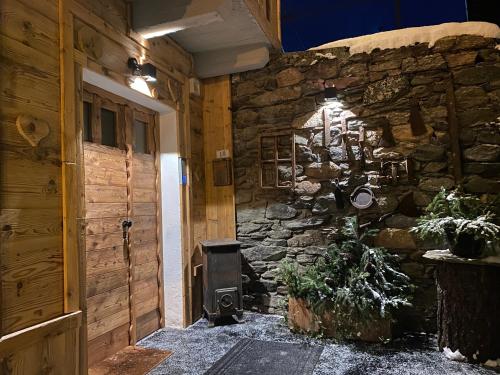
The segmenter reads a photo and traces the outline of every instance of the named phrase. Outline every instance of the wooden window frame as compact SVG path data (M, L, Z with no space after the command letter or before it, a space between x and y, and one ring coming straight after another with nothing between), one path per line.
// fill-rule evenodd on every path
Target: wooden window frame
M295 144L295 133L292 131L283 131L267 134L261 134L259 138L259 150L258 154L259 164L259 179L260 187L267 190L272 189L295 189L296 171ZM291 185L289 186L279 184L279 166L284 163L290 163L292 171ZM278 139L283 136L290 136L290 158L279 158L278 147ZM275 182L274 186L263 185L263 168L264 164L274 164ZM274 144L273 148L274 154L274 159L263 159L262 154L262 143L264 138L274 138Z
M115 113L115 142L116 146L106 146L113 147L126 151L128 142L132 147L133 141L133 132L134 122L136 119L146 124L147 128L146 140L147 144L147 154L153 155L156 151L154 138L155 112L97 87L84 83L83 100L91 104L91 143L102 144L102 133L101 110L105 109Z

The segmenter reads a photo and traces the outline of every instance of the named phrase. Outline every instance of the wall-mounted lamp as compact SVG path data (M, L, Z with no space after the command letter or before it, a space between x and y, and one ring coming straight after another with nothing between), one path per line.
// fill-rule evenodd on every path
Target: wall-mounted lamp
M337 90L335 86L330 86L332 87L325 87L324 94L324 98L325 102L328 102L336 100L337 96Z
M128 58L128 66L131 71L133 76L138 76L144 79L149 82L156 82L156 67L150 63L142 64L142 65L138 63L137 59L133 58Z

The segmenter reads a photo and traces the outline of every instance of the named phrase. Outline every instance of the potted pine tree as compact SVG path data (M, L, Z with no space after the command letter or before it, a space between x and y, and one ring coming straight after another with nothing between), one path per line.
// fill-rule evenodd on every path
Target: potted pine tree
M477 197L463 192L457 189L448 192L443 188L433 199L426 209L426 214L417 220L417 225L411 230L423 239L429 239L441 243L446 239L451 253L458 256L470 258L478 258L486 255L492 251L500 232L500 227L494 222L495 216L493 209L497 201L484 203Z
M289 296L288 311L288 326L293 330L311 334L342 339L356 339L366 341L384 341L392 338L391 327L393 311L399 307L410 304L411 293L413 288L408 277L398 270L397 256L389 253L384 248L372 247L367 244L368 237L373 235L375 231L360 231L356 217L347 217L340 238L329 246L325 254L313 265L301 270L296 262L286 260L279 266L278 279L287 286Z

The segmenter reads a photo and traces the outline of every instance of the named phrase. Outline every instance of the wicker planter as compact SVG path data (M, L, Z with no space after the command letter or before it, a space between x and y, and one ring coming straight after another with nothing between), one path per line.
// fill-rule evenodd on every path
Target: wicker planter
M310 334L321 334L325 337L340 339L349 339L370 342L376 342L388 340L392 338L392 323L390 317L384 318L378 316L374 316L367 321L356 320L351 314L348 319L332 310L327 309L319 315L312 311L308 303L302 299L289 298L288 311L288 322L289 328L293 331Z

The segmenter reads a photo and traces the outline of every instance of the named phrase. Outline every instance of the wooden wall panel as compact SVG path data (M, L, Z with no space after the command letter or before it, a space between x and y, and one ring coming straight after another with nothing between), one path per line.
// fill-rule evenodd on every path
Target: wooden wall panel
M0 90L2 94L0 101L0 226L1 230L0 257L1 300L0 305L0 336L8 334L54 318L63 313L63 284L62 239L60 130L59 113L60 106L58 9L56 3L42 9L27 1L3 0L0 4L0 59ZM16 120L19 115L28 115L39 118L48 124L50 133L33 148L17 131Z
M206 203L207 239L235 238L235 208L234 185L214 187L212 162L216 157L216 150L228 150L232 156L233 144L232 137L231 98L231 85L229 76L223 76L202 81L204 94L203 105L204 145L205 151Z
M77 374L79 365L78 358L75 354L78 350L78 328L81 322L81 311L48 321L0 338L0 371L2 375L28 375L51 374L58 375Z
M128 252L123 243L122 222L127 219L127 186L126 153L119 149L85 142L84 147L85 185L85 201L87 226L85 235L86 261L87 314L88 362L89 366L121 349L129 344L128 327L130 320L128 266L129 268ZM126 324L126 336L120 333Z
M154 155L146 154L134 154L132 161L132 200L132 217L133 225L130 232L130 238L134 263L133 278L134 282L133 289L136 323L137 339L143 338L142 333L160 328L160 319L156 320L156 324L150 319L143 320L143 316L159 309L158 269L159 265L157 254L158 241L157 234L157 210L158 206L157 197L157 176ZM148 328L142 326L148 324Z

